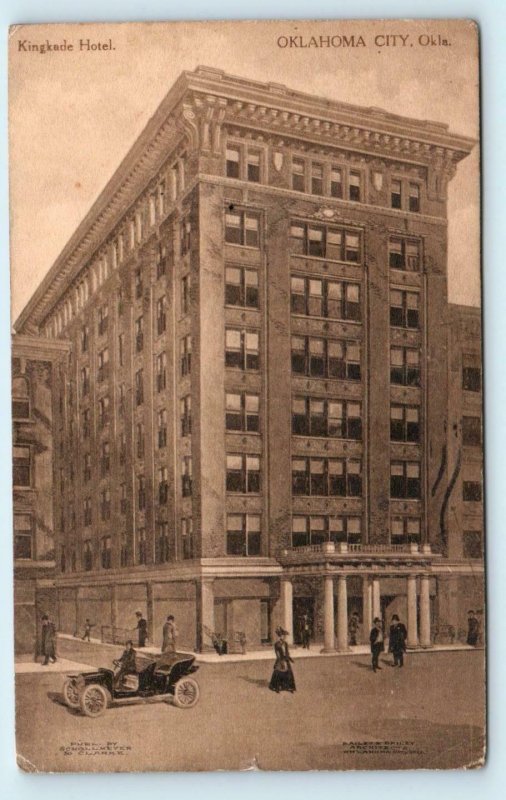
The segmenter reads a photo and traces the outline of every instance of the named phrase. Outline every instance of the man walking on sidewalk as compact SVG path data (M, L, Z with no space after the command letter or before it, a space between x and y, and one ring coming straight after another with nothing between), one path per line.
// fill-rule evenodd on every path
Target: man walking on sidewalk
M136 614L137 620L138 642L138 647L141 648L145 647L146 642L147 638L147 621L143 617L141 612L137 610Z
M54 664L56 661L56 628L53 622L49 619L48 615L42 615L42 632L41 639L42 653L44 656L43 666L48 665L50 659Z
M379 665L379 655L384 649L384 639L381 618L376 617L373 622L373 627L370 633L370 642L372 658L372 668L374 672L382 669Z

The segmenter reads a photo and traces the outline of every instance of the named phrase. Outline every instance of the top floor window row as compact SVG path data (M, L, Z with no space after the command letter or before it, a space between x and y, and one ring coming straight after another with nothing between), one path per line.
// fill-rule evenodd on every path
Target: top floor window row
M226 149L226 173L227 177L254 182L260 182L262 170L262 150L243 144L234 144L230 143Z
M361 262L361 236L360 232L330 226L316 225L293 221L290 230L292 253L308 256L311 256L346 262L357 263Z
M296 191L305 192L317 195L325 195L340 199L345 199L359 203L363 197L363 176L360 170L346 168L340 165L335 165L324 162L320 162L300 157L292 157L291 188Z

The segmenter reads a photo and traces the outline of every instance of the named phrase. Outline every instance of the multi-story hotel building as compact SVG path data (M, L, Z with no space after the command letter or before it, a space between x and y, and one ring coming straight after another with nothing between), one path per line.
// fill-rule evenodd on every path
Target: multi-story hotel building
M411 645L428 646L451 619L451 589L438 596L439 583L469 570L465 542L454 519L452 536L445 537L449 485L455 466L449 456L449 396L447 264L447 187L459 163L475 142L449 132L447 126L348 105L200 67L180 76L61 254L15 325L18 333L70 343L69 355L56 371L54 494L60 629L74 631L87 616L98 626L133 627L135 610L146 612L151 636L157 644L165 615L176 615L184 647L208 648L213 631L229 637L244 631L251 647L270 640L274 628L281 623L297 638L301 613L312 616L314 636L328 650L347 647L347 615L357 609L367 632L372 615L397 611L407 620Z

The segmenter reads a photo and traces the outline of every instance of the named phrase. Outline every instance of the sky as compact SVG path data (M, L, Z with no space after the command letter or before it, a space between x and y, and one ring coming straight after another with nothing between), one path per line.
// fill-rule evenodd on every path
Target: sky
M452 132L479 139L477 38L473 24L465 21L334 21L324 22L285 22L127 23L111 25L25 25L11 30L9 52L9 104L11 284L12 318L16 318L180 73L202 64L253 80L282 83L293 89L359 105L379 107L394 113L447 123ZM479 144L461 163L449 188L449 300L463 304L480 305L479 214ZM279 36L318 36L362 37L366 46L322 48L279 47ZM29 47L45 43L74 45L74 51L37 52ZM79 50L79 40L106 43L111 39L114 50ZM410 36L403 47L401 36Z

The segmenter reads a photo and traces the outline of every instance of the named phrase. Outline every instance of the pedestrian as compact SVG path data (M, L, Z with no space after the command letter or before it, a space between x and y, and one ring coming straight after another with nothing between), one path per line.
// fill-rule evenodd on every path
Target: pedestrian
M292 693L296 691L295 681L291 665L294 662L290 655L288 645L285 638L289 633L279 626L276 630L276 634L278 638L274 646L276 658L271 679L269 685L269 689L278 693L281 691L287 691Z
M92 622L87 618L86 617L84 628L84 633L82 637L83 642L85 640L89 642L90 642L90 636L92 627L94 627L94 623L90 623Z
M476 616L478 624L478 633L477 642L478 646L483 646L484 642L484 624L483 609L478 609L476 612Z
M370 633L370 642L372 658L372 668L374 672L382 669L379 665L379 655L384 649L384 639L381 619L377 616L373 621L373 627Z
M311 627L311 620L309 614L305 611L301 619L301 635L302 645L303 649L310 649Z
M166 621L163 626L163 630L162 653L168 652L171 654L176 654L176 643L178 634L178 630L176 625L174 615L168 615Z
M404 624L400 622L398 615L394 614L392 617L392 622L389 633L389 650L393 655L393 662L392 666L396 666L403 667L404 663L404 654L406 650L407 630Z
M468 625L467 644L473 647L477 647L479 636L479 622L475 614L474 610L468 610Z
M138 642L138 647L141 648L145 647L146 642L147 638L147 622L140 611L137 611L136 614L137 620Z
M45 613L42 617L42 627L41 642L42 654L44 657L43 666L48 665L50 659L54 664L57 660L56 653L56 628L53 622L49 618Z
M129 674L137 674L137 671L135 657L135 652L132 640L128 640L125 644L125 649L122 655L119 659L113 661L114 665L119 668L114 677L116 688L122 688L123 678Z
M348 624L349 642L350 646L357 646L357 637L359 626L360 625L358 612L354 611L350 616Z

